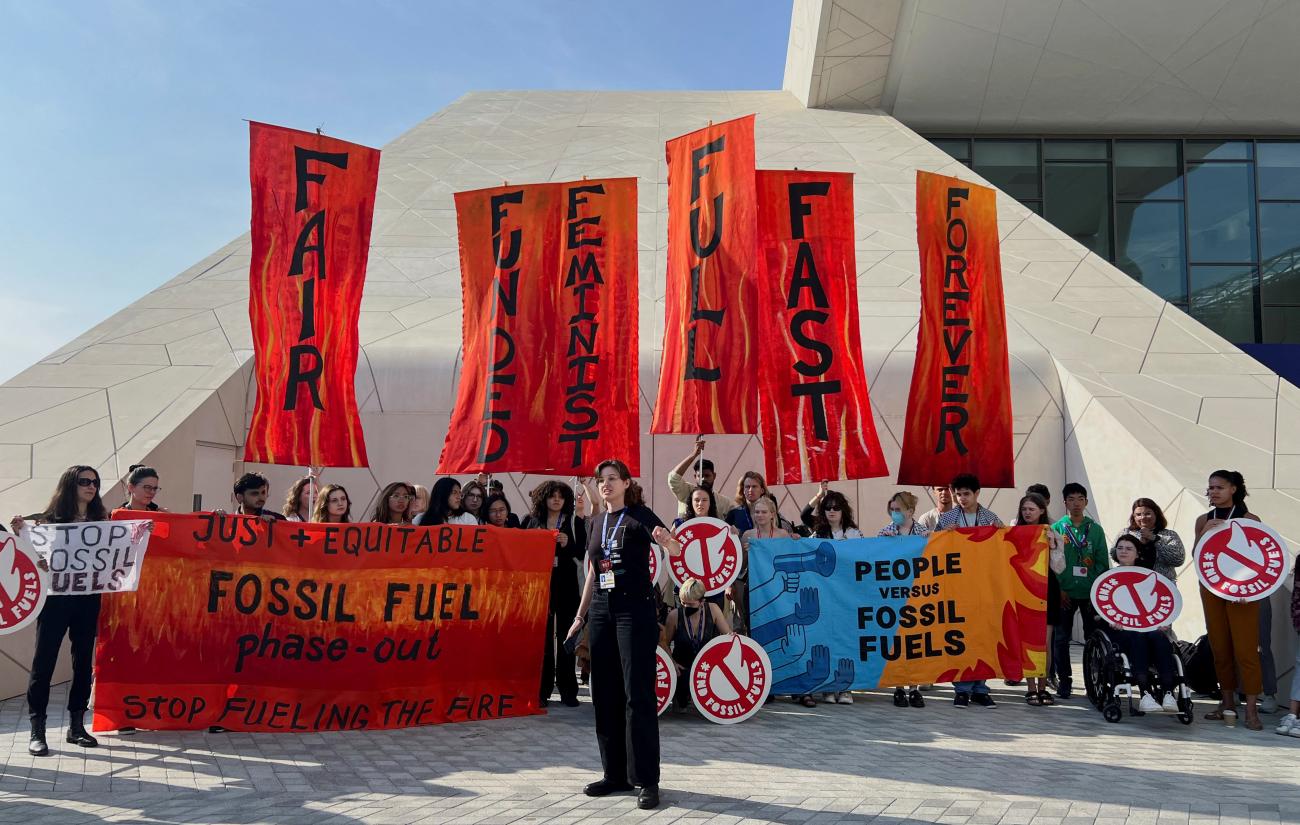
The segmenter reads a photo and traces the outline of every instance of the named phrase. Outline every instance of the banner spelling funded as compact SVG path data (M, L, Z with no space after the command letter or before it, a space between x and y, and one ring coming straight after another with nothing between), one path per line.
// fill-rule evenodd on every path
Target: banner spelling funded
M848 173L758 170L757 175L759 260L764 275L759 286L759 339L765 367L759 371L759 407L767 479L782 484L884 476L888 471L874 425L863 364L857 304L852 174Z
M463 300L463 364L455 407L439 463L439 473L518 472L584 474L600 456L625 455L633 473L639 472L636 179L623 178L499 187L456 194Z
M651 433L755 433L757 426L757 354L749 330L756 321L756 213L754 119L752 115L703 128L667 142L668 184L668 254L662 365Z
M312 731L398 727L539 713L537 695L554 541L550 532L446 525L434 527L274 522L239 515L157 513L147 571L137 591L105 600L101 614L95 667L95 728L198 729L213 725L244 731Z
M976 472L985 487L1014 487L1013 428L1006 323L994 189L919 170L917 174L917 227L921 273L921 310L917 351L911 383L898 483L924 486L947 483L960 472Z
M380 151L321 135L250 122L250 172L252 196L250 288L249 311L255 355L257 396L244 453L244 461L287 465L360 467L368 464L355 393L359 312L367 264Z

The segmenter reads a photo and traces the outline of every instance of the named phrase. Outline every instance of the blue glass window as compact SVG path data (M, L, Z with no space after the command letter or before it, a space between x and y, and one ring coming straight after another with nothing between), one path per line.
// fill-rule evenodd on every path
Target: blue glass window
M1248 163L1209 163L1190 166L1187 173L1187 193L1190 257L1193 262L1249 262L1255 260L1255 247L1253 170Z

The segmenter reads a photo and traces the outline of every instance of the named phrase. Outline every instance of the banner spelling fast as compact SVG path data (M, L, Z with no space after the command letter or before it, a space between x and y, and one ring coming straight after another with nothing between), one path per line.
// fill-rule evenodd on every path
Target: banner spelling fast
M252 192L250 291L249 311L255 355L257 395L243 460L285 465L368 466L354 386L358 349L358 318L367 264L380 151L320 135L258 123L250 123L250 173Z
M1043 675L1046 661L1047 544L1043 527L950 529L927 537L872 538L835 541L820 539L766 539L750 541L751 637L766 649L774 670L772 694L802 694L999 677L1013 679Z
M1014 487L1013 429L1006 325L994 189L919 170L917 174L917 226L921 271L921 316L899 470L899 483L924 486L947 483L959 472L975 472L985 487Z
M638 289L635 178L624 178L500 187L455 194L463 297L463 364L456 405L438 466L441 473L517 471L585 476L596 461L609 456L623 456L634 474L639 474Z
M705 128L666 142L668 181L668 238L664 336L660 380L651 433L753 433L757 431L757 385L762 359L749 330L756 322L756 209L754 119L752 115Z
M759 401L767 480L782 484L877 477L888 473L874 424L863 365L857 303L852 174L846 173L758 170L757 175L759 261L764 275L758 287L760 340Z
M388 728L538 713L537 695L554 541L550 532L459 526L418 527L371 524L305 524L226 515L156 513L148 570L137 591L105 600L101 614L95 669L94 728L201 729L212 724L243 731L311 731Z

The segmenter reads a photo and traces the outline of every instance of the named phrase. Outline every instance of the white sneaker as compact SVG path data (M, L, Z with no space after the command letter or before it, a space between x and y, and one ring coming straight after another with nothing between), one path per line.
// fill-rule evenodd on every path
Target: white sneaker
M1163 698L1162 705L1163 710L1170 713L1180 713L1176 696L1171 692L1166 692Z
M852 705L854 702L852 695L846 691L836 693L835 701L839 704Z
M1149 693L1144 692L1139 703L1139 710L1143 712L1160 712L1162 708Z
M1258 708L1259 712L1269 714L1276 713L1278 709L1278 703L1275 695L1265 695L1260 699Z
M837 694L828 692L826 692L821 695L821 701L825 703L834 704L836 703Z
M1280 721L1279 725L1275 728L1275 732L1280 735L1290 735L1292 731L1300 727L1300 721L1295 714L1287 713Z

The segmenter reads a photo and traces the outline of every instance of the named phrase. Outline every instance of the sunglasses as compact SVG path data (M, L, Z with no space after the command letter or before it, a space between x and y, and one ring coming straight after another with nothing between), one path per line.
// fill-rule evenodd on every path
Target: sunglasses
M96 488L100 487L100 483L99 479L91 478L77 478L77 485L80 487L90 487L92 486Z
M824 511L840 511L841 507L839 505L831 504L829 505L824 505L823 508Z

